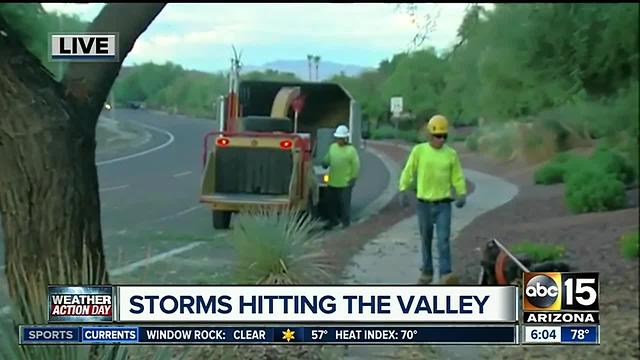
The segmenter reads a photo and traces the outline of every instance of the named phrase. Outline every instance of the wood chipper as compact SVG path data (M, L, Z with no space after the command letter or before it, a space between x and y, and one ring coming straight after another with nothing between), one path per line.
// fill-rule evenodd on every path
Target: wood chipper
M200 202L208 205L212 209L213 225L215 229L228 229L233 213L252 207L271 207L294 208L305 210L315 216L322 216L328 171L322 168L321 161L333 139L330 134L340 123L350 126L352 143L359 148L361 143L360 128L360 114L358 105L340 85L327 83L287 83L263 81L245 81L230 87L230 93L220 99L219 130L207 133L204 140L203 159L204 167L202 177Z

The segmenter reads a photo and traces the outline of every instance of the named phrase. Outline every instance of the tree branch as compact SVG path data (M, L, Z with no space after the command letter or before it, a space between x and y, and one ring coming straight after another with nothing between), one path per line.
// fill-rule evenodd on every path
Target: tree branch
M162 10L167 3L107 3L99 14L89 26L87 32L119 32L119 62L96 62L92 63L74 62L69 65L62 82L66 89L67 97L77 110L85 113L84 119L97 119L111 87L117 76L124 60L133 47L139 36L143 33ZM91 125L95 127L95 122Z

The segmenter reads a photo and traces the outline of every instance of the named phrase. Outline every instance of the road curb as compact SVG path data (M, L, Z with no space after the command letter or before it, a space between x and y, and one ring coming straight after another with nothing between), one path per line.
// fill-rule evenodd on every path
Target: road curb
M392 201L395 195L400 167L388 156L382 152L372 147L368 147L364 150L380 159L389 174L389 181L384 191L372 202L363 209L358 215L358 220L354 223L357 224L363 222L376 215Z
M168 131L152 126L136 122L131 122L139 126L162 133L170 138L165 142L152 148L142 151L128 155L114 158L97 162L96 161L96 165L99 166L113 163L134 158L148 154L164 148L170 145L174 142L175 138L173 134Z

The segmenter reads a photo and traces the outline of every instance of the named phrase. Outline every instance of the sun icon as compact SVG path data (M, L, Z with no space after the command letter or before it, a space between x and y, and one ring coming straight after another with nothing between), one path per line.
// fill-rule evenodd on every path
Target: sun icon
M291 331L290 329L285 330L287 331L282 331L283 336L282 339L287 341L288 342L295 339L295 335L294 337L295 331Z

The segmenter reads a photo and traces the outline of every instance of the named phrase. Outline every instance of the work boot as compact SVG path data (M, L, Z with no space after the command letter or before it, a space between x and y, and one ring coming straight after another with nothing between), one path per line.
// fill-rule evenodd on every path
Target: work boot
M418 283L420 285L427 285L431 284L433 280L433 276L430 274L428 274L422 273L419 278Z
M455 285L459 283L459 281L458 277L451 273L440 276L438 283L440 284L449 285Z

